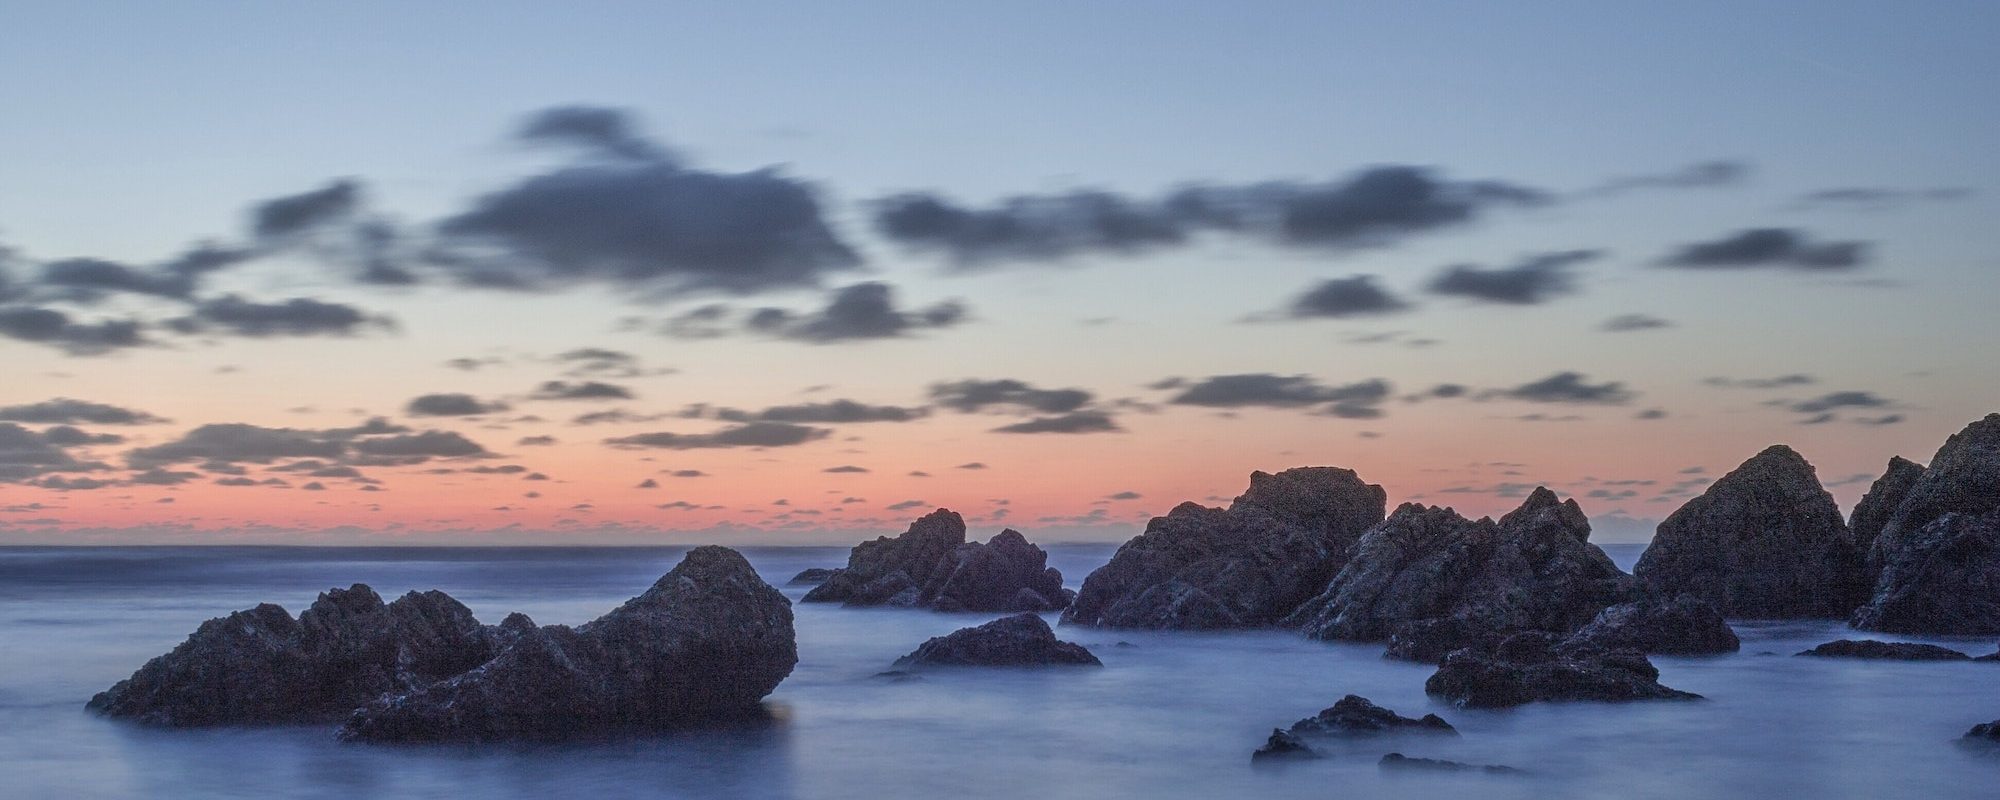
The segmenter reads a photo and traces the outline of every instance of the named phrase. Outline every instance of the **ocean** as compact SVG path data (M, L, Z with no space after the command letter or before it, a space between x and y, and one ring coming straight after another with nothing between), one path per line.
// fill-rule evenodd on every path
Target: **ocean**
M2000 756L1959 747L1956 740L1971 724L2000 718L2000 664L1872 662L1791 657L1825 640L1862 637L1833 622L1737 623L1743 651L1724 657L1654 657L1665 684L1707 696L1700 703L1540 704L1502 711L1460 711L1429 700L1421 688L1432 667L1382 659L1380 645L1316 643L1285 632L1161 633L1058 628L1059 635L1093 649L1104 669L955 670L897 682L876 676L924 640L995 616L796 604L800 665L769 698L770 720L712 729L572 744L405 746L340 744L328 726L158 730L100 718L84 710L86 700L185 638L202 620L269 601L298 613L326 588L366 582L388 599L409 589L444 589L490 624L517 610L542 623L584 623L643 590L674 565L685 548L558 548L0 547L0 798L803 798L844 799L1385 797L1578 798L1992 798L2000 781ZM1249 756L1274 727L1285 727L1352 692L1411 717L1435 711L1464 735L1383 739L1338 746L1323 760L1254 769ZM754 547L741 550L770 582L796 601L805 590L782 585L801 568L843 564L846 547ZM1376 762L1386 752L1521 768L1525 774L1383 772ZM1057 545L1047 548L1071 587L1112 555L1111 545ZM1929 640L1978 655L1994 651L1994 640ZM1629 570L1640 546L1611 544L1605 550Z

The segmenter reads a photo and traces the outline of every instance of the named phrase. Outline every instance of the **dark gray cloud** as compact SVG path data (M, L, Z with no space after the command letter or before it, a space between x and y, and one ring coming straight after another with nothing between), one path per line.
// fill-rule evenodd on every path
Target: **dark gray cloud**
M1007 263L1054 263L1078 255L1129 254L1183 245L1202 233L1230 234L1293 246L1342 249L1388 245L1422 232L1470 223L1494 206L1543 205L1551 198L1540 190L1494 181L1449 181L1422 167L1389 165L1367 168L1343 180L1321 183L1276 182L1242 185L1190 185L1156 198L1134 198L1099 190L1011 197L987 208L970 208L933 193L907 193L877 201L874 222L879 233L909 248L945 254L960 270Z
M604 348L589 347L570 350L554 355L551 360L566 367L564 374L570 377L602 377L629 378L670 373L671 369L648 369L642 366L641 359L632 353Z
M824 402L776 406L753 412L731 409L720 409L713 413L719 419L736 422L761 421L818 424L841 424L879 422L910 422L928 416L928 409L921 407L904 407L888 405L870 405L847 399Z
M1664 189L1711 188L1738 185L1747 177L1753 169L1748 163L1731 160L1715 160L1690 164L1675 170L1659 173L1618 177L1585 191L1584 195L1604 195L1619 194L1636 190Z
M1894 402L1868 391L1837 391L1806 400L1790 402L1786 405L1792 411L1805 414L1816 414L1830 412L1845 408L1883 408L1892 406Z
M1846 270L1863 266L1869 258L1870 243L1858 241L1816 242L1804 231L1784 228L1755 228L1741 230L1716 240L1685 245L1661 260L1660 266L1680 268L1711 269L1787 268L1814 271Z
M1375 379L1342 385L1326 385L1307 375L1277 375L1266 372L1212 376L1185 385L1164 381L1155 384L1181 390L1167 401L1174 404L1221 408L1265 407L1292 408L1323 406L1320 413L1347 418L1372 418L1382 416L1381 405L1392 395L1392 387L1386 380Z
M236 464L267 464L298 459L311 460L291 465L301 471L349 466L417 464L432 458L467 458L491 456L484 447L459 434L446 431L415 432L377 417L359 426L327 429L270 428L244 423L202 424L170 442L132 449L124 455L129 466L139 470L188 462L200 462L203 470L239 474Z
M0 420L44 424L79 424L140 425L161 423L169 421L150 413L108 404L58 397L43 402L0 407Z
M763 422L751 422L732 426L707 434L685 434L669 432L656 432L606 439L605 443L614 447L627 448L699 449L717 448L794 446L825 438L832 432L828 429L783 423Z
M132 320L105 320L89 323L77 321L62 311L32 306L0 307L0 336L55 347L72 356L92 356L149 344L142 335L140 322Z
M168 470L156 467L135 473L129 478L132 483L142 485L157 485L164 486L177 485L201 478L200 473L193 472Z
M0 482L21 482L56 473L78 473L108 469L107 465L97 462L79 460L68 449L81 443L63 443L70 438L59 434L53 438L11 422L0 422Z
M530 397L537 400L588 400L635 399L635 394L629 389L619 385L595 381L570 382L557 380L544 382L533 391Z
M1963 201L1977 195L1974 190L1964 187L1945 187L1921 189L1878 187L1841 187L1812 192L1801 196L1793 206L1800 209L1835 209L1869 211L1889 210L1919 204Z
M1022 381L1011 379L967 379L933 384L929 390L929 397L939 405L957 411L970 413L995 408L1000 410L1054 414L1073 412L1089 404L1095 396L1090 392L1079 388L1041 389Z
M837 474L863 474L871 472L867 468L854 465L842 465L823 469L822 473Z
M1498 398L1532 402L1616 405L1627 403L1636 397L1636 393L1627 389L1622 382L1610 381L1592 384L1582 373L1566 371L1511 388L1492 390L1482 393L1481 398Z
M821 310L802 314L776 308L758 309L748 317L747 326L754 331L806 342L823 344L859 340L901 337L920 330L950 327L964 321L967 309L958 301L946 301L925 308L905 310L896 307L893 286L878 282L867 282L841 288L835 292L828 305Z
M1575 279L1570 267L1602 258L1601 250L1570 250L1537 254L1526 258L1511 266L1491 269L1469 264L1448 266L1427 285L1430 293L1497 303L1524 305L1538 304L1574 291Z
M1324 280L1294 299L1286 311L1286 315L1293 319L1336 318L1394 313L1409 309L1410 305L1394 296L1376 284L1373 275L1355 275L1350 277Z
M250 213L252 233L261 240L291 236L342 219L352 214L360 205L360 185L351 179L341 179L315 190L265 201L254 206Z
M406 413L412 416L466 416L487 414L508 410L504 403L483 401L468 394L458 393L436 393L423 395L410 400L406 407Z
M194 275L148 270L99 258L72 258L48 262L43 264L39 280L45 298L73 303L94 303L112 294L125 293L184 300L196 288Z
M458 433L449 431L427 431L419 433L366 438L355 441L352 448L363 456L379 456L397 458L424 457L458 458L493 455L482 446Z
M216 332L254 338L322 336L349 336L370 328L390 328L394 325L386 318L368 314L352 306L306 298L295 298L273 303L256 302L231 294L197 303L190 315L167 321L170 328L189 334Z
M104 444L115 444L124 442L126 437L116 434L108 434L92 433L70 425L56 425L42 430L43 439L53 445L60 447L69 447Z
M644 161L673 161L673 156L645 137L627 111L619 109L589 106L565 106L545 109L531 116L522 126L517 135L523 142L562 144L581 148L593 153L617 158Z
M1862 425L1875 426L1883 426L1897 424L1906 420L1905 416L1901 414L1888 414L1883 416L1858 418L1854 421Z
M1108 432L1118 432L1122 430L1110 414L1101 411L1085 410L1053 416L1038 417L992 429L997 433L1027 434L1040 433L1073 434Z
M517 441L517 446L552 446L558 443L554 436L539 435L523 437Z
M1703 380L1704 384L1713 387L1764 390L1816 384L1819 380L1812 375L1795 373L1774 376L1766 378L1743 378L1711 377Z
M1600 326L1601 330L1608 332L1630 332L1673 327L1674 323L1665 319L1645 314L1633 313L1616 316L1609 319Z

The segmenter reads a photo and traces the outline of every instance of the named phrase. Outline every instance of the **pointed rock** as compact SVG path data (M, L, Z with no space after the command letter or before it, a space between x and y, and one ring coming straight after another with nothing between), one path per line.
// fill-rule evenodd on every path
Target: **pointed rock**
M1320 754L1296 736L1280 729L1274 729L1265 744L1252 753L1252 763L1268 763L1281 761L1310 760L1321 758Z
M1856 549L1867 555L1870 574L1879 576L1882 554L1874 550L1874 544L1895 513L1925 473L1925 467L1896 455L1891 458L1883 475L1874 482L1852 511L1849 527Z
M1457 731L1447 722L1433 713L1418 719L1403 717L1360 696L1351 694L1345 696L1333 706L1321 711L1315 716L1302 719L1292 725L1288 732L1298 735L1331 736L1364 736L1400 732L1457 735Z
M920 595L922 586L947 568L947 559L956 548L965 543L966 527L960 514L944 509L938 509L912 523L906 532L894 538L882 537L859 544L850 551L848 564L805 595L804 602L845 602L855 605L886 604L904 588L915 588ZM899 587L891 591L876 583L893 574L900 572Z
M1991 414L1950 437L1906 492L1874 540L1868 556L1869 567L1880 570L1868 602L1854 613L1852 623L1860 629L1899 633L1941 635L2000 633L2000 414Z
M961 629L945 636L932 638L911 653L895 661L895 667L970 666L1039 666L1062 665L1101 666L1101 662L1083 646L1057 639L1048 624L1033 613L1022 613L992 621L979 626Z

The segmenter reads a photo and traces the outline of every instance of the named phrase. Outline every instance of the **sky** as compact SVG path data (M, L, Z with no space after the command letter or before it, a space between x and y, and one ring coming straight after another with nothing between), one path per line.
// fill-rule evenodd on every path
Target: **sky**
M1121 541L1182 501L1225 505L1257 470L1344 465L1404 501L1499 515L1543 484L1583 503L1602 541L1645 541L1656 521L1768 444L1793 445L1848 508L1893 454L1926 461L1947 435L2000 406L2000 229L2000 103L1993 102L2000 8L1988 3L1176 3L856 4L1 2L0 108L0 543L817 543L898 530L934 506L961 511L980 537L1010 525L1041 541Z

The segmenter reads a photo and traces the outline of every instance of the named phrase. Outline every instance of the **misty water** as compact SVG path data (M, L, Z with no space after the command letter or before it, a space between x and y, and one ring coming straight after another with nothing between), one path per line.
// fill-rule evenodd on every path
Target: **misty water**
M297 614L323 589L364 581L389 598L410 589L445 589L490 623L517 609L544 623L583 623L639 592L676 563L684 548L595 549L0 548L0 771L13 798L351 797L994 798L1434 797L1462 791L1482 798L1891 797L1994 797L2000 757L1957 746L1970 724L2000 718L2000 665L1803 659L1790 654L1853 633L1836 623L1738 623L1742 653L1712 658L1655 658L1665 684L1707 696L1699 703L1541 704L1503 711L1460 711L1429 700L1421 689L1431 667L1382 659L1380 646L1319 643L1281 632L1194 634L1058 629L1102 657L1103 669L954 670L900 683L875 676L923 640L994 616L795 605L800 664L768 700L771 720L732 727L565 745L377 746L338 743L327 726L162 731L99 718L83 709L88 698L179 642L203 620L270 600ZM1464 736L1377 739L1334 748L1322 761L1253 769L1249 754L1271 732L1354 692L1409 716L1439 712ZM845 548L745 548L763 576L796 601L804 589L781 584L801 568L841 564ZM1376 762L1385 751L1526 769L1526 775L1384 773ZM1072 586L1111 556L1112 546L1054 546L1050 557ZM1993 640L1931 640L1974 653L1992 652ZM1640 548L1614 545L1605 549L1628 570Z

